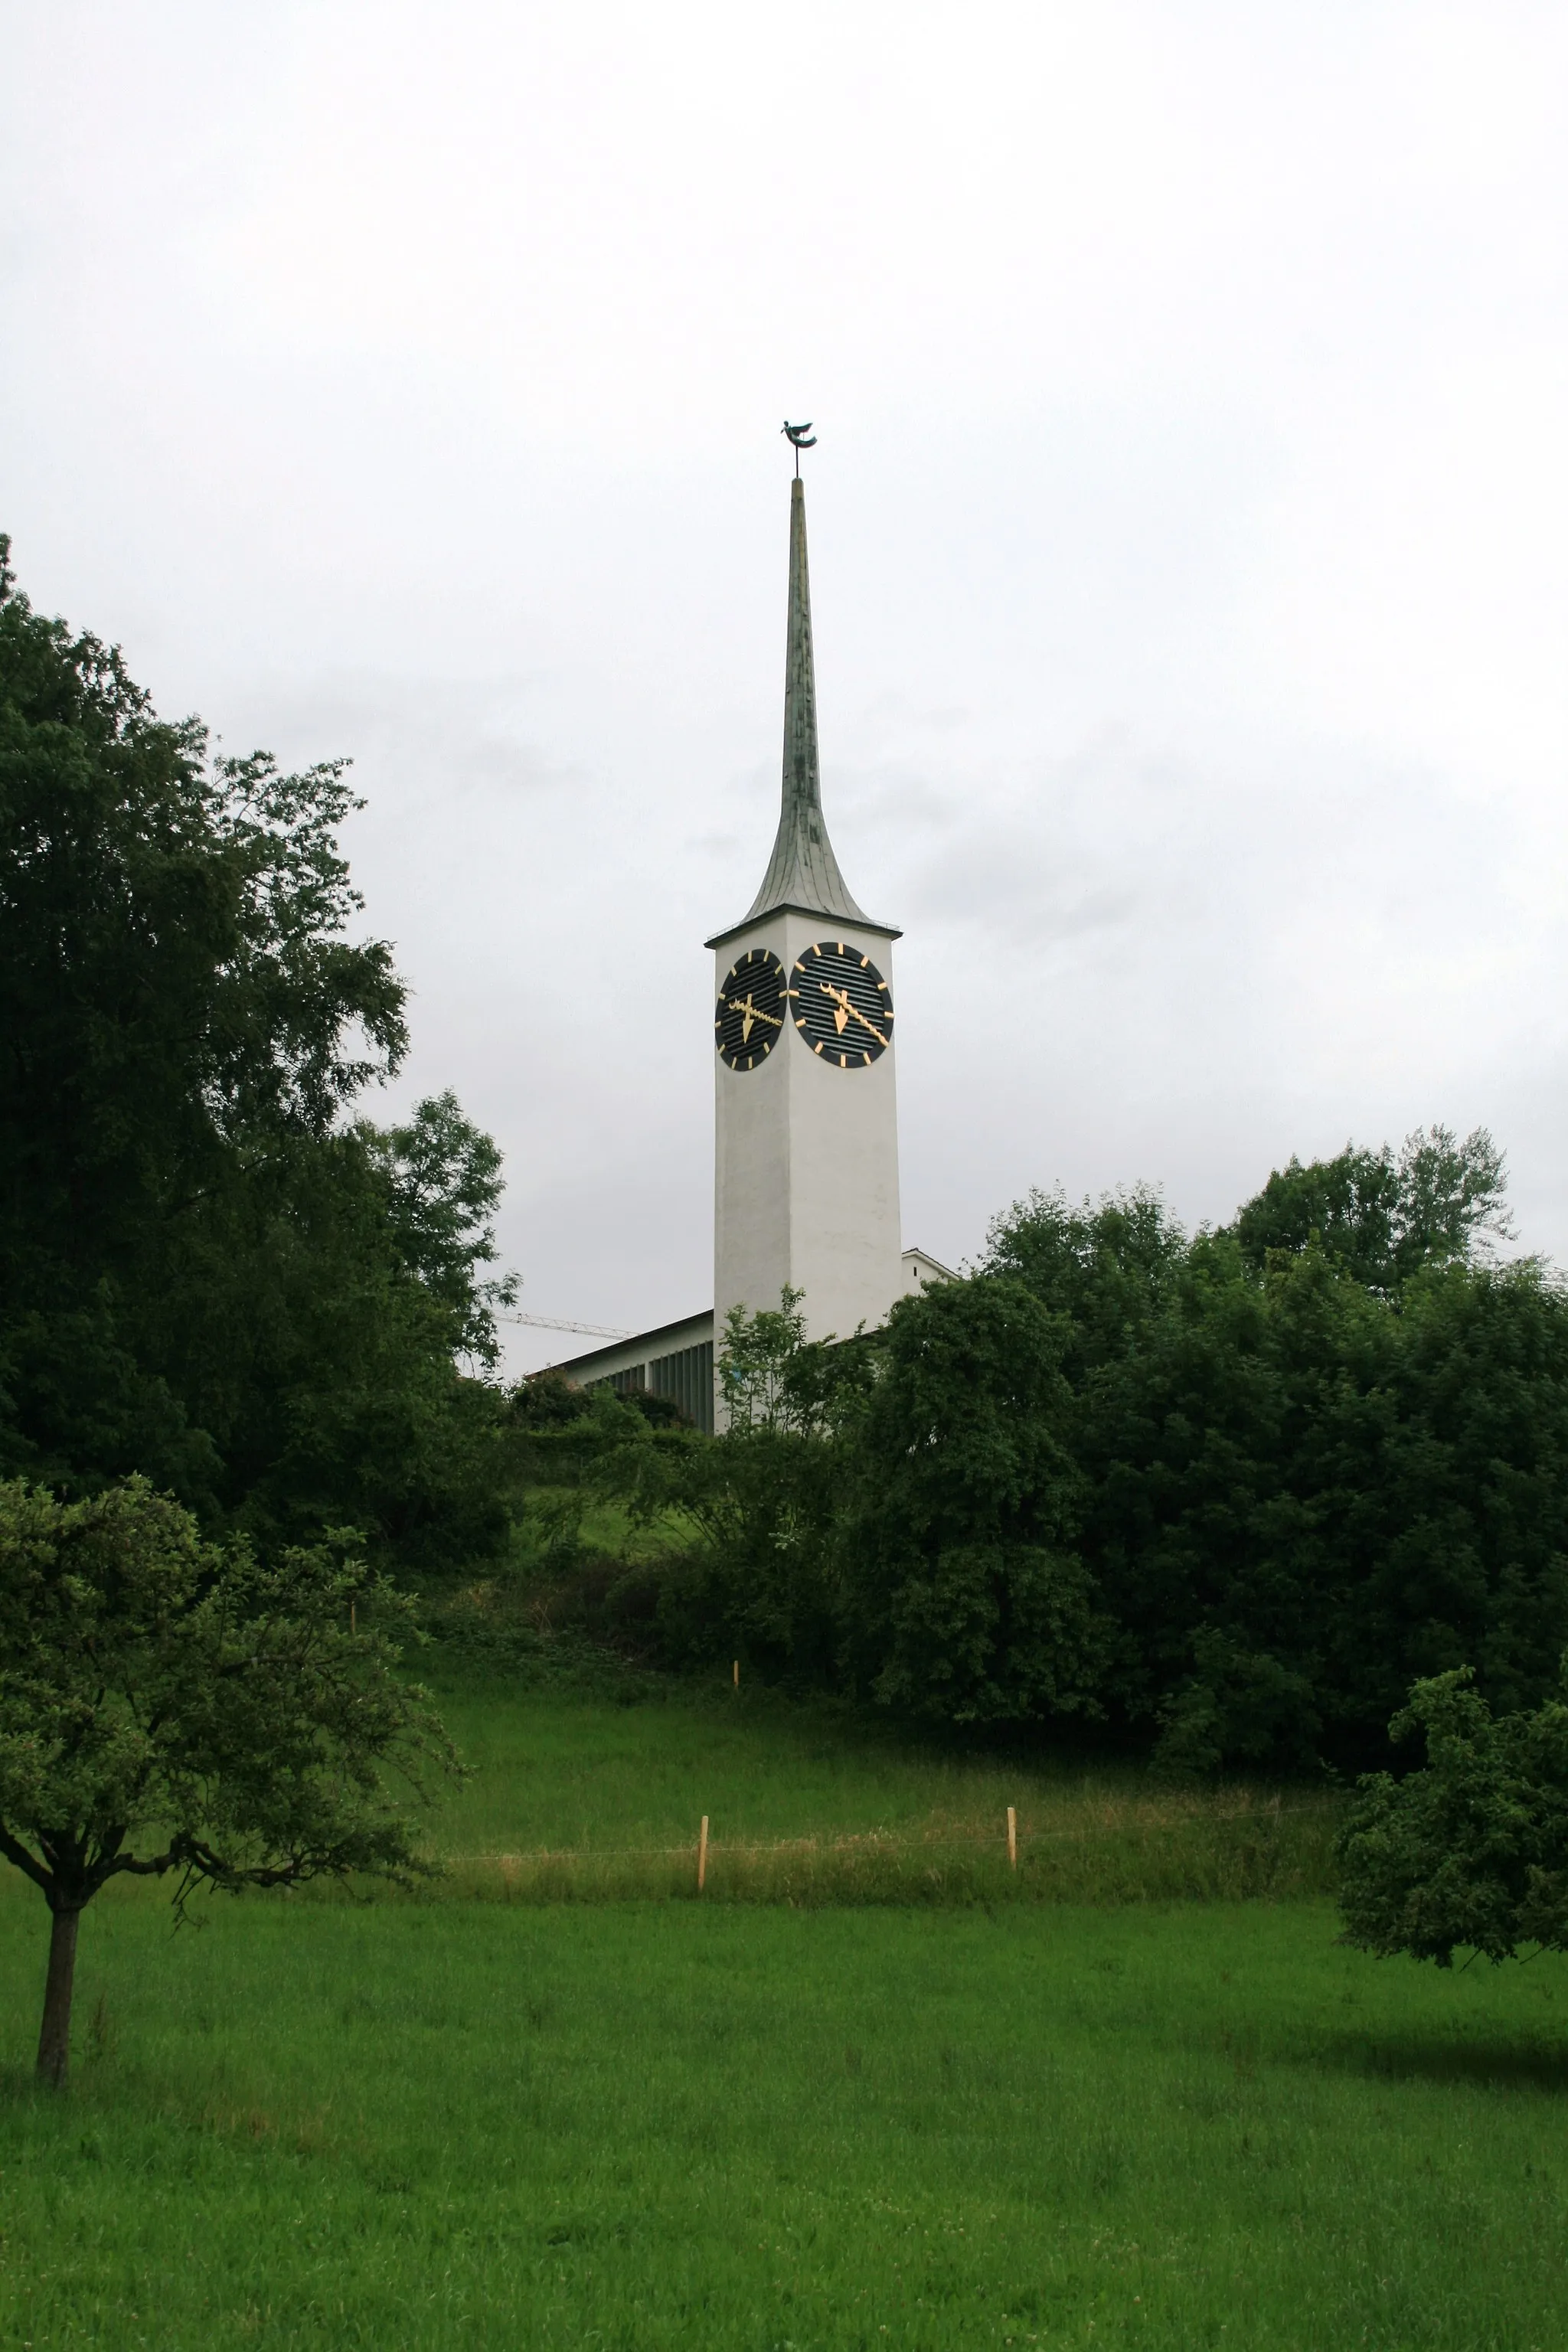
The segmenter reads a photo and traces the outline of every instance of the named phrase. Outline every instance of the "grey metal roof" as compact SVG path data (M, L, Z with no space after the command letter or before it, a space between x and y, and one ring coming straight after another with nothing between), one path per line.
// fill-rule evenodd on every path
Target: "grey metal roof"
M622 1360L631 1364L671 1351L671 1343L678 1340L681 1346L697 1344L714 1336L714 1310L710 1307L697 1314L603 1346L574 1357L559 1360L544 1369L569 1373L581 1380L591 1374L593 1368L608 1360L617 1368Z
M847 889L826 831L822 808L804 492L804 485L797 478L792 483L782 806L778 830L763 883L745 918L707 942L715 947L766 915L784 908L837 918L897 938L898 930L866 916Z

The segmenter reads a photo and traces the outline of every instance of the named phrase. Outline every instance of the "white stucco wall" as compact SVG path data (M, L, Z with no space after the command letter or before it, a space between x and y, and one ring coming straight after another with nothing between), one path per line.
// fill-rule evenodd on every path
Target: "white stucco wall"
M763 1065L748 1072L732 1071L716 1053L715 1314L720 1330L728 1308L739 1303L751 1311L775 1307L785 1284L804 1292L803 1310L810 1337L847 1336L859 1325L879 1326L909 1283L901 1264L894 1045L869 1066L842 1070L813 1054L791 1024ZM898 999L888 938L836 919L784 912L764 919L715 950L715 992L738 958L752 947L771 948L789 970L805 949L818 940L841 939L869 957Z

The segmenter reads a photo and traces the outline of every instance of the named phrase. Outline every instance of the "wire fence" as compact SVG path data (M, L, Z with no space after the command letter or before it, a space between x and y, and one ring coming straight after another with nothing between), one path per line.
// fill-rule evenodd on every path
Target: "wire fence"
M821 1889L907 1883L911 1871L927 1878L965 1864L1016 1882L1112 1885L1122 1894L1265 1893L1292 1883L1304 1892L1326 1886L1336 1808L1326 1797L1314 1801L1113 1808L1099 1819L1055 1826L1026 1826L1010 1807L1004 1822L904 1831L886 1829L757 1838L720 1838L704 1816L692 1835L676 1842L548 1846L451 1853L441 1858L449 1868L498 1872L510 1888L527 1875L541 1885L581 1882L619 1868L631 1893L637 1869L662 1871L703 1893L714 1874L721 1885L759 1895L810 1883ZM1079 1858L1064 1880L1060 1865L1075 1851ZM1085 1868L1097 1853L1102 1866Z
M975 1830L948 1837L932 1837L927 1832L902 1834L896 1830L845 1830L832 1837L801 1832L796 1837L708 1837L708 1853L785 1854L803 1848L825 1854L870 1846L894 1853L960 1853L1009 1843L1006 1830ZM1281 1821L1325 1821L1334 1809L1329 1799L1313 1804L1234 1804L1161 1816L1126 1816L1073 1830L1017 1830L1018 1851L1124 1832L1198 1828L1226 1821L1245 1821L1259 1827ZM605 1863L609 1861L679 1861L681 1853L697 1853L702 1834L700 1828L672 1846L522 1846L489 1853L446 1853L448 1863Z

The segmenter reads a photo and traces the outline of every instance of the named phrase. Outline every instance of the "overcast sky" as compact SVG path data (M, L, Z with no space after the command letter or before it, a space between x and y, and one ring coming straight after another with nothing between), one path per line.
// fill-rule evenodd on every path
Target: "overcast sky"
M1225 1219L1277 1164L1438 1121L1489 1126L1509 1152L1523 1242L1568 1256L1568 13L1555 6L1305 0L994 5L519 5L519 0L0 1L0 517L34 602L118 640L165 715L199 709L230 749L352 758L367 806L349 835L356 878L413 988L414 1053L395 1101L451 1084L508 1155L503 1242L531 1311L638 1328L711 1302L711 963L700 941L748 907L771 848L779 785L787 512L784 414L818 425L806 464L826 806L849 888L905 934L896 951L904 1235L952 1263L979 1250L989 1217L1034 1182L1081 1193L1152 1179L1185 1221ZM519 1331L520 1369L587 1343Z

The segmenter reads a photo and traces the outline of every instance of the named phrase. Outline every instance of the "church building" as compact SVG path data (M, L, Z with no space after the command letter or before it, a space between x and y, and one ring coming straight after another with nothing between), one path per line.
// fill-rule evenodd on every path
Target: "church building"
M804 485L792 480L782 803L778 830L762 885L746 914L706 941L716 961L714 1307L703 1313L596 1349L556 1367L574 1381L668 1395L703 1430L714 1427L714 1342L731 1308L775 1309L784 1287L798 1290L808 1335L818 1339L880 1326L898 1297L951 1272L921 1250L902 1247L900 1211L891 948L899 929L863 912L846 885L826 828L821 796Z

